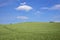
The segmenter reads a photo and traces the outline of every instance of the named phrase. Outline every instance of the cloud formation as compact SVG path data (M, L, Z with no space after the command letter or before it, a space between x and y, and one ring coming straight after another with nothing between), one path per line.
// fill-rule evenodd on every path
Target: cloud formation
M19 4L21 5L25 5L27 3L25 2L21 3Z
M8 4L6 3L2 3L1 2L0 7L6 6Z
M36 11L35 14L35 15L40 16L41 12L40 11Z
M18 16L15 18L23 20L30 19L26 16Z
M25 4L27 3L25 1L24 3L20 3L22 4L15 9L18 10L22 10L29 11L33 9L31 6Z
M56 15L54 16L49 20L56 22L60 22L60 15Z
M15 1L17 0L6 0L4 1L5 0L1 1L0 6L1 7L7 6L8 5L14 2Z
M39 9L43 9L54 10L60 10L60 4L56 4L58 5L55 5L51 7L43 7Z

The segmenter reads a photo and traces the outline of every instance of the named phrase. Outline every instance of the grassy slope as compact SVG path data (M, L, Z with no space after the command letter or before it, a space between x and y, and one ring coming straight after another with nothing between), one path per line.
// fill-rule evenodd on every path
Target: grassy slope
M46 23L32 22L28 22L24 23L20 23L16 24L4 25L0 25L0 40L60 40L60 23Z

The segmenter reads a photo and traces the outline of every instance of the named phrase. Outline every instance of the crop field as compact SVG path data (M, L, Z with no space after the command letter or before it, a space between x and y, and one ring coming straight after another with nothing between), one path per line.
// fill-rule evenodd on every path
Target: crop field
M26 23L22 23L10 24L0 24L0 40L60 40L60 23L56 22L58 23L54 23L44 22L24 22Z

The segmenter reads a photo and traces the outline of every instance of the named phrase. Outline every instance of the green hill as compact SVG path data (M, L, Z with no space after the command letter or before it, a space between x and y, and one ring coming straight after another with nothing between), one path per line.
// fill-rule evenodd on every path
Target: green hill
M8 24L6 25L0 24L0 40L60 40L60 23L50 23L44 22L46 23L40 22L24 22L26 23L22 23L12 24Z

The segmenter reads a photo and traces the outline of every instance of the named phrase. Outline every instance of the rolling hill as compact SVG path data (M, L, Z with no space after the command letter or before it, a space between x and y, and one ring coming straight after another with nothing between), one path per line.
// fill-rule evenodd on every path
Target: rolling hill
M60 40L60 23L55 23L41 22L24 22L26 23L22 23L12 24L5 24L7 25L0 24L0 40Z

